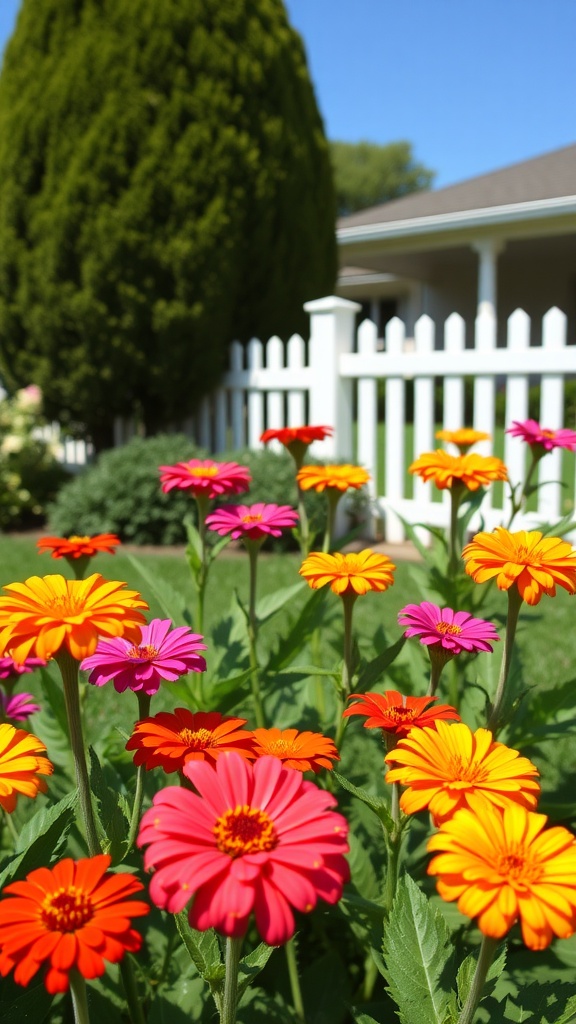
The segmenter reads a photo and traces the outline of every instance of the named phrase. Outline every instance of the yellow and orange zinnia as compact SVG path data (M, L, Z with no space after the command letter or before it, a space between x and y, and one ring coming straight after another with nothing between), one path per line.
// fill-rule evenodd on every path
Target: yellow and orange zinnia
M311 553L303 562L298 573L305 578L312 589L319 589L328 584L333 592L340 595L348 594L361 595L371 591L384 591L393 584L395 565L387 556L376 553L370 549L365 549L359 552L343 554L338 552L332 554L317 552Z
M8 814L14 811L19 793L35 800L39 792L46 792L47 788L46 781L39 776L52 775L53 765L45 755L46 747L36 736L3 722L0 726L0 805Z
M494 940L504 937L515 922L520 921L524 941L530 949L539 950L548 947L554 935L567 939L576 929L576 838L564 827L544 828L547 818L512 802L503 810L471 797L471 809L460 809L428 842L428 849L437 854L429 864L428 873L438 875L437 886L440 896L447 901L457 900L460 912L477 920L479 929Z
M91 536L82 536L74 535L67 538L55 537L44 537L37 541L37 546L39 553L50 552L52 558L57 559L61 558L76 559L85 558L89 559L100 553L106 553L115 554L115 548L121 543L117 535L110 533L104 533Z
M407 787L400 800L400 807L407 815L428 808L436 824L453 816L456 811L469 805L470 794L475 794L490 803L502 808L513 802L530 809L536 806L540 789L535 777L539 774L535 766L515 750L495 741L490 730L479 728L473 733L465 723L446 724L443 720L436 720L434 729L424 728L411 730L386 757L387 763L399 766L387 771L386 780L390 783L397 782Z
M333 464L329 465L305 465L298 471L296 479L299 486L303 491L314 490L321 493L327 490L338 491L342 493L352 488L359 489L370 480L370 475L363 467L347 464Z
M473 445L481 441L490 439L490 434L470 428L465 427L454 430L441 430L436 432L436 438L453 444L458 447L463 454Z
M409 466L409 473L421 476L426 481L432 481L439 490L451 489L459 484L472 492L495 481L508 479L506 467L500 459L494 456L486 457L476 453L454 456L442 449L438 449L434 452L423 454Z
M537 605L543 595L555 596L557 584L572 594L576 592L576 552L570 543L557 537L544 537L540 531L521 531L513 533L502 527L497 527L493 533L482 532L475 535L472 541L463 548L462 556L466 562L465 571L479 584L495 578L500 590L509 590L515 583L522 599L529 605Z
M341 760L338 751L332 739L321 734L307 731L299 733L296 729L258 728L254 730L254 750L257 757L271 755L280 759L285 767L303 772L311 770L317 773L323 768L333 769L332 761Z
M21 583L13 583L3 588L8 594L0 597L0 648L20 664L30 654L47 660L65 647L76 660L81 660L94 652L98 638L124 636L137 643L140 636L140 626L146 622L141 610L149 608L137 591L123 589L126 583L106 580L99 574L94 574L85 580L69 580L60 575L34 576Z

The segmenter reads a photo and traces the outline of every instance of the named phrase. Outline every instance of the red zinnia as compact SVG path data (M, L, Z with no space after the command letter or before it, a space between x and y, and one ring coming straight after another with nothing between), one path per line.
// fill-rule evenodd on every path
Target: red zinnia
M291 445L295 442L308 446L315 441L322 441L333 434L333 428L328 426L304 426L293 428L268 429L261 435L260 439L264 444L272 440L277 440L290 450Z
M295 729L259 728L254 730L254 750L257 757L269 755L279 758L285 766L302 772L311 770L317 773L324 768L333 769L332 761L341 760L333 740L319 733L307 732L299 732Z
M146 915L149 911L147 903L126 899L144 886L134 875L127 873L114 874L107 871L112 859L106 854L75 861L66 858L51 868L41 867L28 874L25 880L12 883L3 890L10 897L0 900L0 972L4 977L15 966L14 979L18 983L26 986L44 962L49 963L44 985L51 994L68 990L70 971L77 970L84 978L93 979L105 972L105 961L117 963L126 951L137 952L143 939L131 926L131 917Z
M91 558L102 552L115 554L115 548L121 543L119 538L113 533L104 533L92 536L79 536L73 535L68 538L52 537L42 538L36 542L40 554L49 550L53 559L64 558L70 559Z
M206 517L206 525L212 530L223 536L230 534L233 539L263 540L266 536L281 537L282 529L294 527L298 520L298 514L291 506L261 503L257 503L251 506L238 505L227 508L219 508Z
M193 895L189 916L191 926L202 931L212 927L229 937L244 936L253 910L259 932L268 945L283 945L296 931L292 907L304 913L313 910L319 897L332 904L341 898L343 885L349 878L346 819L331 810L337 802L334 797L273 757L261 757L253 766L234 753L221 756L214 768L201 762L189 763L187 773L198 793L171 786L154 796L153 807L144 814L137 843L148 848L145 854L145 868L154 870L150 885L150 896L158 906L174 914L182 911Z
M246 724L246 719L223 716L218 712L192 712L185 708L176 708L173 713L161 712L136 723L133 734L126 745L126 749L135 750L134 761L135 766L144 765L147 770L160 767L167 773L183 770L189 761L205 760L213 765L223 753L233 751L250 760L255 757L252 732L240 728Z
M234 462L218 463L211 460L203 460L194 459L187 462L180 462L172 466L160 466L162 492L167 493L176 488L188 491L196 498L200 497L211 499L224 495L233 495L248 490L251 478L248 469Z
M405 696L396 691L391 690L384 693L351 694L350 699L356 698L359 702L352 705L343 712L344 717L360 714L368 716L364 728L379 728L388 734L400 737L406 736L412 727L434 726L436 721L442 719L459 721L460 717L455 709L448 705L431 706L438 698L430 696L420 697Z

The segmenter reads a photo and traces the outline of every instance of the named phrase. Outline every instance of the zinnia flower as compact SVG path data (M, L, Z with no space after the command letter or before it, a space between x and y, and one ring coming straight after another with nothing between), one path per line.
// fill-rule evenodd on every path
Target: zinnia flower
M40 553L50 550L52 558L66 558L70 559L91 558L102 552L115 554L115 549L120 543L120 539L114 534L108 533L91 536L79 536L73 535L68 538L52 537L45 537L37 541L37 546Z
M194 459L187 462L180 462L172 466L160 466L160 480L163 493L167 493L176 488L188 491L195 497L211 499L224 495L233 495L248 490L251 478L248 469L234 462L218 463L211 460L203 460Z
M309 732L299 732L295 729L259 728L254 730L254 750L257 757L269 755L279 758L285 767L304 772L312 769L316 774L324 768L333 769L332 761L341 760L336 747L331 739L319 733Z
M574 835L561 826L545 829L546 816L529 811L516 803L508 804L503 811L489 804L470 798L471 808L459 810L428 842L428 849L437 854L429 864L428 873L438 875L437 886L440 896L447 901L457 900L460 912L477 920L478 929L493 939L503 938L516 921L520 921L523 939L529 949L538 950L548 947L554 935L566 939L576 930L576 844Z
M133 762L137 766L144 765L147 770L160 767L167 773L183 770L189 761L205 760L213 766L223 753L234 751L246 758L254 760L253 733L240 728L246 724L246 719L223 716L217 712L192 712L185 708L176 708L173 713L162 712L137 722L132 735L126 745L126 749L136 751Z
M467 806L470 793L478 794L484 799L503 809L512 801L528 808L535 808L541 788L534 778L539 774L535 766L515 750L495 741L490 730L479 728L473 733L468 726L461 722L450 725L438 720L433 729L424 728L413 731L399 742L395 749L386 756L387 763L400 765L386 773L386 782L398 782L407 788L400 800L400 807L408 815L428 808L436 824L450 818L459 808Z
M312 489L320 493L326 490L335 490L343 493L351 488L359 489L370 480L370 474L362 467L346 464L338 464L334 465L305 465L298 471L296 479L299 486L304 491Z
M572 451L576 451L576 432L566 428L551 430L543 428L533 418L525 421L513 421L511 426L505 431L512 436L520 438L531 446L543 448L541 455L558 447Z
M458 485L463 486L471 491L476 491L481 487L498 480L507 481L507 471L505 465L499 458L482 456L476 453L454 456L442 449L438 449L434 452L423 454L409 466L408 472L421 476L425 481L431 481L441 490L450 489Z
M129 689L151 695L157 692L163 679L172 682L191 671L203 672L207 669L205 659L196 652L207 649L201 635L192 633L188 627L178 627L173 629L171 620L154 619L147 625L142 626L136 642L122 637L99 640L94 653L83 660L80 668L90 672L89 682L100 687L113 679L115 690L119 693Z
M53 764L44 756L47 747L34 735L6 723L0 723L0 806L10 814L15 808L18 794L35 799L39 792L46 792L47 788L46 781L38 776L51 775L53 771Z
M441 430L436 432L436 438L453 444L458 447L463 454L473 445L484 440L490 440L490 434L470 428L460 428L456 430Z
M126 951L137 952L141 946L142 938L131 926L131 918L147 914L149 910L147 903L126 899L143 888L142 883L132 874L124 872L117 874L107 871L111 861L109 855L98 855L80 860L64 859L51 868L41 867L29 873L24 881L17 881L5 887L0 905L0 973L5 977L14 966L14 980L26 986L44 962L48 967L44 981L47 991L54 994L68 990L70 971L77 970L84 978L91 979L103 975L106 961L117 964Z
M431 696L419 697L405 696L394 690L389 690L384 693L351 694L350 698L359 701L343 711L343 718L355 715L367 715L364 728L380 728L387 734L398 737L405 737L412 728L433 727L439 719L461 720L458 712L449 705L435 704L438 698Z
M0 680L11 680L18 679L21 675L35 671L38 667L45 667L47 663L45 659L32 657L28 657L21 663L15 662L13 658L8 655L4 655L0 660Z
M304 913L313 910L319 897L332 904L341 898L343 885L349 878L346 819L331 810L337 802L331 794L303 778L302 774L284 767L276 757L262 757L252 765L234 752L220 756L214 768L203 762L188 763L187 772L198 794L173 786L155 795L152 808L143 815L137 845L146 846L145 867L154 870L149 889L154 903L172 913L181 912L193 895L189 916L191 926L202 931L211 927L228 936L241 937L246 931L251 913L255 912L256 925L264 941L270 945L284 944L296 931L292 907Z
M411 604L401 610L398 617L399 624L408 627L405 631L405 637L419 636L421 644L428 646L439 646L454 655L462 652L483 651L492 652L491 642L500 640L494 626L485 620L475 618L466 612L456 612L449 608L441 609L432 603L425 601L420 604Z
M298 514L291 506L260 503L256 503L252 506L240 505L217 509L206 517L206 524L209 528L222 536L230 534L233 539L263 540L266 536L281 537L282 529L294 527L298 520Z
M0 704L2 709L2 713L4 718L12 721L19 722L25 721L30 715L39 711L41 707L35 703L33 695L26 692L18 694L10 695L0 691Z
M312 589L319 589L329 583L333 592L340 595L349 594L361 595L371 591L384 591L395 582L393 575L396 566L387 556L378 554L370 549L365 549L359 552L343 554L338 552L332 554L315 552L305 558L298 572L305 578Z
M0 648L9 653L15 661L24 662L31 653L47 660L65 646L75 660L80 660L94 652L99 636L124 636L136 641L140 635L139 626L146 621L140 609L148 609L147 605L136 591L126 590L123 582L105 580L100 574L94 574L85 580L68 580L59 575L50 575L42 578L34 576L21 583L13 583L3 588L9 594L0 597Z
M521 531L512 533L502 527L497 527L493 533L482 532L475 535L472 541L463 548L462 556L466 563L465 570L478 584L495 578L499 589L508 590L515 584L522 599L530 605L537 605L544 594L555 596L557 584L572 594L576 592L576 551L568 542L556 537L544 537L540 531Z
M277 440L289 449L295 441L308 447L313 441L321 441L333 434L333 428L328 426L301 426L303 427L272 429L268 429L264 431L260 438L261 442L266 443L272 440Z

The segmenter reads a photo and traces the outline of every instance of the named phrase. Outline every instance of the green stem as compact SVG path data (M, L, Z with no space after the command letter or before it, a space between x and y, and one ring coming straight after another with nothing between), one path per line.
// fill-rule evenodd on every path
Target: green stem
M75 580L83 580L85 576L85 572L90 562L90 557L85 555L78 558L66 557L67 564L71 567Z
M495 954L498 945L498 941L487 936L483 936L475 972L465 1005L458 1019L458 1024L473 1024L475 1013L481 999L487 975Z
M450 490L450 520L449 543L449 557L448 574L452 579L457 575L460 567L460 560L461 554L458 535L458 514L463 492L461 482L455 482Z
M390 914L397 886L400 849L402 838L400 822L400 784L396 782L391 784L391 816L394 828L389 832L384 828L385 839L387 850L387 864L384 895L384 909L386 917ZM387 752L393 750L397 742L397 736L386 734L384 736Z
M241 954L242 943L243 939L227 937L226 941L225 962L225 979L220 1020L220 1024L235 1024L238 995L238 971Z
M308 556L310 548L310 535L309 522L305 506L304 493L300 487L298 487L298 504L299 526L299 538L302 558L304 559Z
M332 544L338 503L343 493L333 488L327 488L326 493L328 506L327 515L327 521L323 547L323 553L330 552Z
M204 496L197 496L196 501L198 513L198 530L201 547L201 563L196 581L197 589L197 610L195 627L197 632L203 634L204 607L205 590L206 590L210 562L206 542L206 517L208 513L210 505L209 499Z
M86 985L84 977L74 968L69 973L69 981L72 998L75 1024L90 1024L87 997Z
M258 623L256 612L257 572L257 566L258 554L261 542L246 540L245 545L248 551L250 567L249 614L248 632L250 663L252 670L250 679L256 723L258 728L266 728L266 723L260 690L259 665L257 653Z
M285 945L285 952L288 970L293 1005L297 1020L305 1023L305 1014L299 976L295 941L293 936Z
M342 693L344 701L347 699L351 691L351 683L353 675L353 633L352 628L353 612L355 601L357 596L354 592L343 593L342 597L344 616L344 643L342 677Z
M522 598L515 583L508 589L508 612L499 678L493 704L487 724L487 728L496 736L500 726L500 719L506 684L509 674L514 643L515 634L522 602Z
M89 853L94 856L102 852L98 836L94 814L85 751L80 707L78 683L78 663L65 648L61 648L56 658L62 675L66 710L72 751L79 794L80 805Z
M441 653L434 652L431 646L428 651L430 659L430 675L429 684L427 692L427 696L434 696L438 687L440 677L449 658L443 657Z
M136 773L136 779L135 794L126 849L126 855L133 849L140 821L143 798L145 766L143 764L138 766ZM149 716L151 698L149 694L137 692L138 704L138 721L141 721Z
M13 820L11 814L6 810L4 816L9 831L15 843L17 843L19 839L19 835L17 831Z
M537 466L546 452L544 448L538 451L534 445L531 449L531 454L532 460L528 472L518 499L516 501L514 489L512 492L511 514L506 529L510 530L513 520L521 509L528 495L527 493L530 487L533 476Z
M133 965L129 956L126 954L120 962L120 972L125 993L129 1016L132 1024L147 1024L139 994L137 989Z

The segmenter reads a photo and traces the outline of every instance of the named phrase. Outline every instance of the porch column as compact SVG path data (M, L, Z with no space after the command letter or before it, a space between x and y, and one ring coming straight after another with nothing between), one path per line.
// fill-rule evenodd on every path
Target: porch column
M489 238L473 243L473 247L478 255L478 285L477 292L478 296L477 313L478 317L482 312L491 312L497 319L497 257L504 247L504 242L498 239Z

